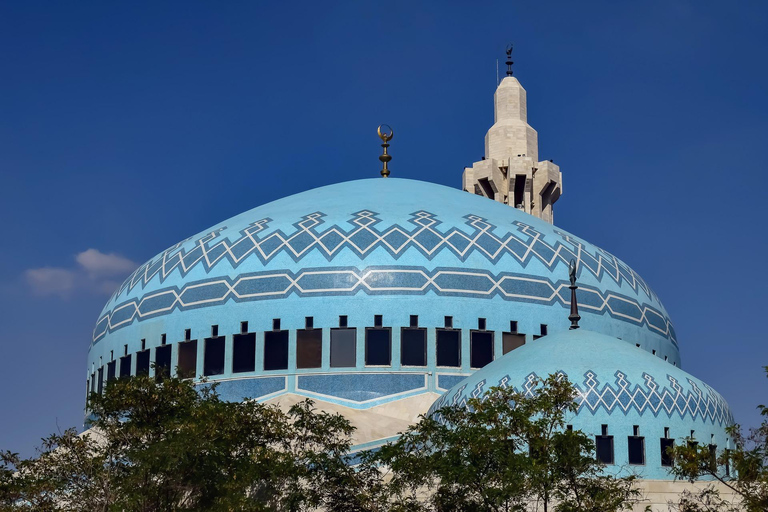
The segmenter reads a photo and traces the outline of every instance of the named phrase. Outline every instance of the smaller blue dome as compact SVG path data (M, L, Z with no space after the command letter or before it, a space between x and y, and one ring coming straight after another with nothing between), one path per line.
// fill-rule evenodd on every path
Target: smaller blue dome
M493 386L512 386L521 392L535 393L536 379L554 375L566 376L577 389L578 411L565 422L589 435L610 438L611 459L617 470L631 472L644 478L673 479L662 463L662 450L673 440L679 443L692 437L700 444L728 448L731 441L725 429L734 423L732 414L724 398L708 385L672 364L633 345L599 333L581 329L552 334L525 345L494 361L457 384L442 395L430 408L429 415L448 404L465 404L467 399L481 396ZM637 449L642 444L642 464L638 464ZM630 443L635 451L630 461Z

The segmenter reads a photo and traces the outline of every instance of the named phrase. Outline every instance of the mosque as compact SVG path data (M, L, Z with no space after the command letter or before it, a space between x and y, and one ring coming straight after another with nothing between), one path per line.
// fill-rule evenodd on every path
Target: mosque
M486 133L484 158L464 170L461 190L420 181L387 177L389 132L379 132L384 142L384 177L345 182L298 193L246 211L175 244L143 264L115 291L98 318L88 356L88 389L97 392L109 378L162 371L218 383L220 395L229 400L255 399L287 405L310 396L321 409L343 413L356 426L355 450L373 448L391 440L423 414L450 403L459 403L498 384L529 391L536 376L565 374L578 388L579 410L568 423L595 437L598 457L609 471L630 471L649 481L671 484L665 448L677 442L694 442L724 449L731 443L725 430L734 420L726 402L715 390L683 370L677 336L666 309L649 285L618 257L554 225L554 205L563 193L562 172L551 160L539 160L537 133L527 122L526 91L513 75L510 68L494 93L494 124ZM571 330L569 266L575 262L581 328Z

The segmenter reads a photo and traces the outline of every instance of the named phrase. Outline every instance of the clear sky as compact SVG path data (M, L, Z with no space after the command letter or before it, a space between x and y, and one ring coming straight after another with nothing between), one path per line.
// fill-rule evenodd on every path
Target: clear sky
M397 130L391 146L393 175L460 187L462 169L483 156L483 137L491 123L497 62L508 42L515 42L515 73L528 92L529 123L539 131L541 159L553 159L563 170L564 194L556 206L556 224L616 254L642 275L661 297L677 328L684 368L722 392L742 424L757 424L756 406L768 397L766 326L766 216L768 116L768 2L759 1L660 0L656 1L344 2L42 2L0 1L0 217L2 225L0 268L0 447L30 455L39 438L60 428L82 425L86 355L93 326L109 294L134 266L189 235L254 206L316 186L379 174L377 125L386 121Z

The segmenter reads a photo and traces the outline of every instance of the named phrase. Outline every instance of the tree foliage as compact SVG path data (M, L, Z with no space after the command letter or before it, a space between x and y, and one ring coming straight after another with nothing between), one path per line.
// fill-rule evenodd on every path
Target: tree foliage
M90 394L90 431L79 436L74 429L48 437L35 457L25 459L8 452L0 453L0 511L249 511L418 512L431 510L508 511L540 507L560 512L622 510L637 499L632 480L606 477L594 457L594 444L584 433L565 429L564 416L575 411L574 390L566 380L553 377L541 382L534 396L524 396L510 389L494 388L482 399L470 399L468 406L443 407L437 416L423 417L396 441L375 452L364 453L359 464L350 464L352 426L343 416L318 411L309 399L284 409L250 400L230 403L220 398L214 385L196 385L187 380L139 376L109 382L103 394Z
M603 474L603 466L595 460L593 441L582 432L564 428L566 415L576 411L575 390L566 379L552 376L538 382L537 392L529 396L508 388L492 388L484 397L468 399L466 406L456 405L445 407L411 427L395 442L383 448L374 458L391 469L392 479L389 486L393 501L407 510L515 511L538 507L559 512L624 510L638 500L639 492L634 489L632 477L616 478Z
M734 447L729 449L721 448L713 452L709 446L700 446L693 443L684 443L673 448L671 454L675 461L672 471L676 477L693 481L704 478L719 482L736 496L737 502L722 496L715 487L709 486L697 493L686 492L672 507L684 512L728 512L732 511L763 512L768 510L768 406L759 405L758 409L764 418L760 426L745 432L740 425L733 425L726 430L734 442ZM763 368L768 376L768 367Z
M300 402L285 412L278 407L253 401L229 402L221 400L214 386L197 387L184 380L168 378L161 381L145 376L109 382L103 394L90 394L91 432L78 437L73 429L46 439L38 456L27 460L6 452L0 456L3 464L0 476L0 506L7 510L66 511L185 511L192 510L251 511L274 510L301 511L322 507L332 510L353 510L348 488L359 485L359 479L371 475L355 471L347 462L352 426L340 415L316 411L311 401Z

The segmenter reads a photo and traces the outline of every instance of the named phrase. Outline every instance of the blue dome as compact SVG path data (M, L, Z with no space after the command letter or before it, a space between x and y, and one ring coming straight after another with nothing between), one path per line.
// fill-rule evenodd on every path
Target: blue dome
M601 436L605 425L607 435L614 436L614 466L630 468L645 478L672 479L661 460L661 439L681 439L693 436L698 442L728 448L730 441L725 429L735 422L724 398L705 383L658 357L638 348L602 334L580 329L546 336L507 354L474 373L443 394L430 408L429 415L449 404L464 404L468 398L480 396L494 386L511 386L522 392L534 393L536 379L554 375L563 375L573 383L577 391L578 411L565 421L589 435ZM631 435L644 437L644 465L631 466L628 453L628 439Z
M658 297L634 271L611 254L520 210L455 189L414 180L377 178L342 183L310 190L251 209L175 244L138 268L117 290L102 311L95 328L89 354L89 377L103 367L107 373L120 371L106 365L125 355L136 355L126 368L146 367L148 351L187 340L201 340L197 356L179 356L176 348L161 357L174 368L183 357L191 357L198 374L207 362L207 340L221 338L221 356L211 380L235 381L219 389L237 396L273 396L287 391L319 397L356 407L366 407L412 394L447 389L474 369L469 347L474 331L491 332L491 360L505 353L504 335L514 330L527 343L547 332L567 330L568 260L577 259L583 325L656 353L679 365L680 358L672 324ZM435 359L436 329L447 326L460 332L461 361L448 368ZM368 364L367 328L378 324L391 330L389 364ZM234 374L233 338L246 331L256 333L255 368ZM335 364L327 341L341 322L357 330L350 343L354 352L344 368ZM415 367L401 352L401 328L425 328L425 355ZM296 359L297 336L306 328L321 330L316 363L311 369ZM272 331L286 331L284 360L277 369L267 369L263 344ZM243 378L271 377L246 385Z

